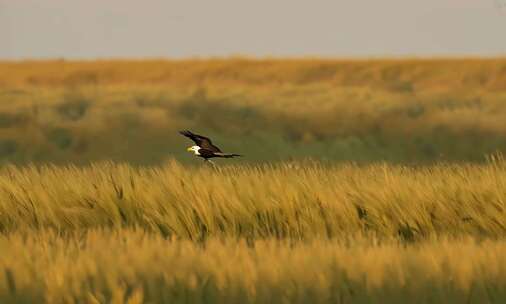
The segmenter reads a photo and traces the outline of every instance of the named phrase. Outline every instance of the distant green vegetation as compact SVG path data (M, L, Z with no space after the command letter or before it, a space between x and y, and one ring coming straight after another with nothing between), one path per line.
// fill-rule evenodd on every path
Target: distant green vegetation
M506 152L506 59L336 61L330 60L262 60L229 59L225 60L182 61L10 62L0 63L0 159L4 162L26 163L31 162L82 163L109 159L140 164L156 164L173 157L181 161L196 161L184 152L190 142L176 133L181 128L209 135L225 150L238 152L248 157L233 162L310 158L364 162L384 160L394 162L483 161L485 155L499 151Z

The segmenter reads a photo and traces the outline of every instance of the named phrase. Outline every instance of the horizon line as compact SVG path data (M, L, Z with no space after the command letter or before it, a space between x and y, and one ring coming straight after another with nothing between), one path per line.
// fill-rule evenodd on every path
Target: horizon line
M349 61L392 60L460 60L479 59L483 60L506 59L506 53L499 54L457 54L453 55L449 54L413 55L351 55L347 56L331 55L263 55L265 56L242 54L237 54L213 56L186 56L182 57L176 56L134 56L128 57L120 56L74 57L34 57L12 58L0 58L0 62L48 62L52 61L85 62L110 61L197 61L244 60L257 61L280 60L302 60Z

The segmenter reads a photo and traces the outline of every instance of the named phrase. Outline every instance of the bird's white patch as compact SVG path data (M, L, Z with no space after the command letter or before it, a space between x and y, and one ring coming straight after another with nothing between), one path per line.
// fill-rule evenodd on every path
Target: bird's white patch
M201 148L198 146L195 145L190 147L186 150L192 152L196 155L200 155L200 153L198 152Z

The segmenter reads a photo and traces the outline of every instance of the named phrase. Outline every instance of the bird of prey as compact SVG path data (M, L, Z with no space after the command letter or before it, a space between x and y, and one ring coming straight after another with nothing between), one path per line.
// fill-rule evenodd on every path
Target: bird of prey
M195 145L188 148L187 147L187 151L192 152L197 156L203 158L204 160L213 163L208 159L217 157L222 158L230 158L237 157L242 155L231 153L223 153L219 148L212 144L211 140L207 137L195 134L188 130L184 130L179 133L189 138L195 142Z

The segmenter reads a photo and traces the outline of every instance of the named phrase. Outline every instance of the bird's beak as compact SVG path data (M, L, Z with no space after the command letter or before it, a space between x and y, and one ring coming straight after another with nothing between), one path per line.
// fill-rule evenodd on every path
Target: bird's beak
M191 147L190 147L186 149L188 150L187 151L191 152L192 151L193 151Z

